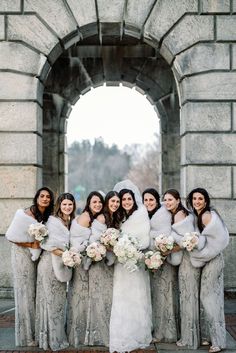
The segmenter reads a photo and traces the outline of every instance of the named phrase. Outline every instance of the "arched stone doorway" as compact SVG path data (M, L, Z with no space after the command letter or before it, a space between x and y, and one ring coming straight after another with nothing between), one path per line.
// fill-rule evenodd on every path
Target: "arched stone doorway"
M66 147L64 138L65 134L66 120L69 116L72 106L78 99L80 94L85 94L91 87L95 87L105 83L110 86L116 86L120 84L130 87L135 87L141 94L146 94L151 104L153 104L161 122L162 146L162 188L166 189L169 185L178 189L180 185L180 144L179 121L179 104L174 77L170 67L161 56L156 54L155 49L134 38L127 36L124 40L111 36L106 41L106 45L100 45L98 35L96 35L89 38L83 40L64 52L53 65L45 85L43 104L44 108L43 117L43 184L51 186L53 190L62 191L65 187L65 163ZM114 126L120 122L114 121ZM94 115L94 119L100 118Z
M181 172L181 192L184 197L193 186L202 185L209 190L215 204L225 220L231 233L231 244L225 255L227 266L225 281L226 288L236 287L235 261L233 261L236 245L236 207L235 203L236 183L235 99L236 95L235 61L236 43L235 18L236 6L233 1L179 0L168 1L158 0L131 1L121 0L112 1L102 0L58 0L52 1L18 0L10 2L2 1L0 5L0 103L0 169L1 179L0 196L1 200L0 209L1 219L0 232L3 236L16 208L28 205L36 189L56 176L58 191L63 190L64 170L64 122L70 112L70 105L91 86L103 83L134 85L155 104L162 121L163 181L168 186L178 185L178 168ZM1 236L0 253L5 262L9 265L9 246ZM9 271L1 270L1 287L9 288ZM180 144L181 151L180 164L176 163L174 146ZM69 75L63 86L59 84L65 75L60 75L60 64ZM54 164L51 163L53 154L56 159ZM178 93L175 93L174 76ZM178 114L180 106L180 121Z

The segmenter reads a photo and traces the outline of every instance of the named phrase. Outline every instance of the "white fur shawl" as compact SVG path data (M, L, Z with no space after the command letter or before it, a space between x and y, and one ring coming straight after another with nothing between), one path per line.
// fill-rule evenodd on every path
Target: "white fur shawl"
M173 236L175 243L177 243L181 248L182 246L182 239L185 234L186 233L194 231L194 218L192 214L190 214L181 221L173 224L172 227L171 236ZM168 262L175 266L180 264L182 260L183 255L183 251L182 250L175 253L170 254L168 257Z
M169 211L168 212L166 208L167 207L163 206L162 207L158 209L152 217L150 221L151 228L150 233L150 248L153 248L154 240L158 235L163 234L169 236L171 232L171 215Z
M34 242L34 237L30 236L28 232L28 229L31 224L35 224L38 223L37 220L30 216L25 213L23 209L18 209L15 214L11 223L7 231L5 236L9 241L22 243L23 242ZM29 248L29 250L32 255L31 259L33 260L31 261L36 261L39 257L42 251L41 249L35 249Z
M63 224L59 218L52 216L50 216L46 225L48 229L49 234L45 242L41 246L44 250L51 251L57 249L66 250L66 247L69 243L69 231ZM61 282L66 282L70 280L72 275L72 270L63 264L62 257L55 255L51 252L52 260L52 264L55 275L57 279Z
M201 267L205 265L205 263L209 261L218 255L228 245L229 239L229 234L227 229L225 225L215 211L211 211L212 218L209 223L204 229L201 234L202 237L205 237L205 246L200 250L193 250L190 254L190 258L191 262L194 267Z
M95 219L92 223L91 228L91 235L89 241L90 245L92 243L100 240L101 235L107 228L106 224L103 224Z
M90 235L91 235L91 229L83 226L79 224L78 223L76 219L75 218L72 222L70 230L70 244L71 246L76 248L79 252L81 252L85 250L88 244Z
M121 226L121 231L135 237L139 240L140 246L141 249L145 249L149 247L150 241L150 234L149 236L150 228L150 223L148 215L148 213L145 206L141 205L139 205L138 209L135 211L133 213Z

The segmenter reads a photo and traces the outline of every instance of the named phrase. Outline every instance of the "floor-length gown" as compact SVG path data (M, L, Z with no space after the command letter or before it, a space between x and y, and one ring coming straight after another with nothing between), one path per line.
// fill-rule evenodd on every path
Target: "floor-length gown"
M6 238L12 242L11 255L11 260L13 276L14 295L15 303L15 342L16 346L35 346L35 308L36 286L37 262L32 261L33 257L37 259L41 252L41 249L33 249L29 247L25 247L26 243L31 244L35 239L29 235L28 230L30 225L39 223L34 218L25 213L24 209L17 210L11 223L6 233ZM33 255L37 254L37 258Z
M180 328L180 337L179 344L195 349L199 346L200 342L199 312L199 308L200 274L200 269L196 268L191 264L189 251L184 250L182 260L180 265L178 274L180 306L180 319L181 323ZM179 245L182 245L181 240L186 233L194 232L194 218L192 214L190 214L182 220L172 225L173 230L172 235L175 234L174 238L179 240Z
M92 263L89 269L89 290L88 303L87 324L85 345L109 346L109 327L112 303L113 281L114 266L108 266L105 258L101 261ZM99 241L102 233L107 229L106 225L101 223L95 219L92 224L91 229L92 233L90 238L90 242Z
M177 342L179 331L179 321L178 314L179 316L178 291L178 266L174 266L166 261L156 272L150 274L152 305L153 329L153 340L157 342ZM151 248L153 248L154 238L161 234L170 235L171 231L171 216L164 206L163 206L157 210L150 220L151 229L150 233L151 239Z
M72 270L63 265L61 256L54 255L50 251L57 249L65 250L65 244L69 244L69 231L62 223L60 219L50 215L47 225L49 232L48 238L42 246L44 250L38 265L37 289L36 302L36 338L39 344L39 348L43 348L45 350L51 349L53 351L64 349L69 346L65 331L66 290L67 288L67 281L69 281L71 277L71 271Z
M149 346L152 339L151 330L152 332L152 320L151 299L149 273L142 268L132 272L125 268L123 264L117 263L114 269L113 294L112 307L110 325L110 352L124 352ZM148 215L145 207L140 205L138 209L122 224L121 229L123 232L135 237L140 241L142 249L148 248L150 240L149 233L150 228Z
M229 234L227 229L217 212L211 209L211 220L204 228L199 237L205 239L204 247L200 250L195 250L190 253L190 259L193 266L198 268L202 266L200 290L201 312L201 339L211 342L212 346L220 347L223 350L226 346L226 336L224 312L224 283L223 279L224 261L222 252L228 244L229 240Z
M89 272L85 270L82 263L73 269L73 275L68 288L67 313L67 333L70 345L71 345L77 348L80 346L85 344L86 331L87 327L88 303L89 299ZM91 234L91 229L83 226L77 223L76 218L72 223L70 231L70 242L71 246L82 252L84 251L88 243L89 238Z

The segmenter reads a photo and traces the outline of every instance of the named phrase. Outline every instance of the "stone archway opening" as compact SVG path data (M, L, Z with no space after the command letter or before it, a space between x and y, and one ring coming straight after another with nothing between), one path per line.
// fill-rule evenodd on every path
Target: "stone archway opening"
M54 63L46 81L43 98L43 183L49 186L58 192L64 191L66 187L67 163L67 149L65 137L66 131L66 121L69 117L72 107L82 95L86 94L92 87L97 87L102 85L115 86L123 85L135 89L146 97L153 106L160 120L161 148L161 180L160 191L169 187L180 188L180 134L179 101L174 76L169 65L153 47L139 39L129 36L122 38L110 35L105 38L102 43L98 35L94 35L74 44L62 53Z

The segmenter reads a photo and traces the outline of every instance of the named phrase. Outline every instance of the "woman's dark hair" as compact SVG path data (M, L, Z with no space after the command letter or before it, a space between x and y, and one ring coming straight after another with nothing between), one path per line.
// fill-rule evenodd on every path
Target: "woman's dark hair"
M206 211L210 211L211 210L210 203L210 198L208 192L203 188L195 188L189 193L186 199L186 204L189 209L193 210L194 213L197 217L197 224L200 231L201 232L203 231L204 227L202 220L202 216ZM203 196L206 203L206 204L203 210L198 214L196 210L194 209L193 204L193 194L195 193L199 193Z
M137 203L135 199L135 195L133 191L129 189L122 189L121 191L120 189L119 195L121 202L121 217L122 221L124 221L126 220L131 216L134 211L138 209L138 207ZM134 204L132 208L128 213L123 209L122 204L122 200L123 196L127 193L130 194L134 202Z
M144 204L144 198L146 193L148 193L152 195L155 199L157 203L157 205L152 211L148 211L149 218L151 219L152 217L155 213L161 206L160 200L160 196L157 190L153 188L148 188L144 190L142 194L142 200Z
M38 222L46 223L49 217L53 212L54 204L54 195L52 191L52 190L47 187L40 187L42 188L38 189L33 199L33 203L30 207L30 211L31 211L35 218ZM39 196L42 191L46 191L49 193L50 197L50 201L49 205L45 210L43 214L40 211L38 207L38 203L37 201Z
M163 195L163 200L166 194L168 194L172 195L176 200L180 200L180 201L175 212L171 213L172 218L171 223L174 224L174 218L176 214L180 211L185 212L183 213L187 216L189 213L189 212L183 205L181 201L181 198L179 192L175 189L168 189Z
M112 197L116 196L120 199L119 193L115 191L110 191L106 194L103 212L105 219L105 223L109 229L111 227L118 229L120 228L121 217L120 206L112 215L109 209L109 201Z
M101 214L103 211L104 203L104 199L102 195L97 191L92 191L88 196L86 202L86 204L84 208L83 212L87 211L89 215L90 219L90 225L92 224L93 220L97 218L97 216ZM100 212L93 214L90 208L90 203L93 196L97 196L100 200L103 206Z
M61 204L63 200L68 200L72 201L73 205L73 209L71 214L70 215L70 221L68 225L68 227L69 229L72 221L75 217L76 204L74 196L70 193L63 193L61 194L60 194L56 201L55 205L54 214L56 216L62 219L63 219L63 215L60 208Z

